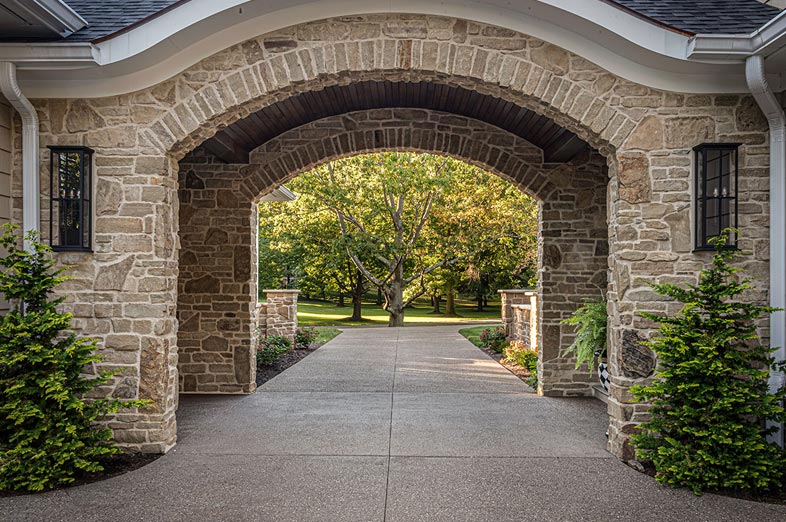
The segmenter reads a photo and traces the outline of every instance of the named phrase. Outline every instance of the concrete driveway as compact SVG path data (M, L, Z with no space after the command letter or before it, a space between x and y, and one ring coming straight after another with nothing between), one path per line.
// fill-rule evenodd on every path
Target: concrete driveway
M178 414L179 444L172 452L142 469L102 482L45 494L0 499L0 522L43 521L268 521L272 522L551 521L773 521L786 519L786 508L660 488L651 479L625 466L605 452L605 406L596 400L542 398L458 334L458 326L350 329L249 396L183 396Z

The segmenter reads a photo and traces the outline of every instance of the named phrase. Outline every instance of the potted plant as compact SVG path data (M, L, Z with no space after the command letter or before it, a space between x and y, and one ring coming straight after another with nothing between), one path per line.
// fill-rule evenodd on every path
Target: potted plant
M607 307L605 299L602 297L597 299L588 300L568 318L560 323L575 327L576 336L575 341L565 350L565 355L575 354L577 369L584 363L588 364L590 376L597 361L600 381L604 389L608 392L608 364L606 358L607 324Z

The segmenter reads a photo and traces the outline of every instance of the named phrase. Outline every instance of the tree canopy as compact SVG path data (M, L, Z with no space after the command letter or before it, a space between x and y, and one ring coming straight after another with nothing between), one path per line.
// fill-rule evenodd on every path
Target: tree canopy
M437 305L443 296L448 298L448 314L454 291L475 295L481 308L486 297L503 286L517 286L531 283L535 275L537 235L537 203L510 183L479 168L451 158L429 154L391 152L361 155L326 163L298 177L287 186L299 196L296 201L260 203L260 283L262 287L281 286L287 279L306 295L320 298L351 296L357 313L362 295L371 288L377 287L384 298L384 307L391 315L390 325L402 324L404 309L415 299L427 293Z

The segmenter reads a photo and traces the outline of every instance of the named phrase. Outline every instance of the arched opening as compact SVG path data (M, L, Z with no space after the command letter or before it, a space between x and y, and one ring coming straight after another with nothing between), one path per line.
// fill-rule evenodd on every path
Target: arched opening
M606 290L608 266L608 230L606 219L607 166L605 158L576 135L541 114L493 96L432 81L402 82L363 81L296 94L235 121L180 159L180 266L178 313L180 327L178 333L180 388L183 393L246 393L254 390L254 346L257 266L255 205L260 198L300 173L331 160L362 153L384 151L430 152L447 155L480 167L508 180L539 201L538 292L541 393L553 396L587 396L596 380L579 369L563 353L573 338L572 328L559 323L586 300Z
M163 168L174 214L157 219L155 250L173 267L171 283L178 290L170 321L178 325L167 339L142 349L139 395L153 399L164 427L150 448L173 446L179 381L185 389L198 386L198 378L186 374L202 375L205 393L248 393L253 389L250 333L253 328L253 283L234 282L235 260L254 259L252 240L198 255L186 252L188 243L206 244L205 213L212 209L221 216L210 241L218 243L228 230L229 212L218 211L218 197L227 208L243 209L243 218L232 222L251 231L253 202L297 174L332 158L379 150L425 151L453 156L505 178L543 202L540 246L542 299L554 302L552 310L541 309L543 394L560 396L587 395L591 379L561 355L574 333L558 322L607 282L610 323L610 368L612 376L610 447L618 456L628 451L626 427L634 425L630 410L640 411L624 392L631 383L623 379L615 396L614 377L620 371L619 336L636 311L618 304L619 259L616 253L619 210L649 198L648 155L622 147L640 121L641 112L626 110L612 92L619 79L577 56L539 40L515 33L526 44L527 52L509 52L505 35L472 42L460 34L452 41L444 41L439 30L418 40L397 33L367 40L328 41L314 35L301 41L297 27L262 36L210 57L152 95L165 98L167 107L139 132L140 148L152 157L137 164L136 170ZM288 121L280 108L295 104L301 94L327 91L331 111L314 113L323 119L311 121L293 118L292 123L263 131L253 126L271 120ZM387 108L387 95L364 101L354 86L362 83L375 93L380 85L401 84L395 106ZM212 306L220 272L243 297ZM463 106L450 105L449 87L477 94ZM210 274L197 265L201 257L219 261ZM345 116L364 112L373 129ZM189 356L200 353L206 340L211 352L197 363ZM255 275L254 268L240 261L237 273ZM438 19L460 29L468 22ZM312 103L299 113L308 115L320 108ZM219 325L230 329L228 335L217 335ZM421 86L417 96L405 83ZM473 109L495 107L493 113ZM209 374L211 364L221 378Z

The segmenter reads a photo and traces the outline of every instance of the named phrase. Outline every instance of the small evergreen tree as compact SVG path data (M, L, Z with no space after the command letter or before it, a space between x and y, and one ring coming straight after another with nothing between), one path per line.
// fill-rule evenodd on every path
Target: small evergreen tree
M66 332L71 326L71 314L59 313L56 308L64 299L52 297L54 288L66 280L64 268L56 268L48 247L38 242L35 232L27 236L31 251L17 248L17 237L14 226L6 225L0 243L8 253L0 259L0 290L13 305L13 309L0 319L0 489L37 491L72 482L79 473L102 471L99 458L120 452L111 442L111 430L96 426L96 420L123 407L142 407L147 401L127 401L111 399L87 400L84 395L109 380L114 372L102 372L94 379L83 374L86 368L101 360L95 353L96 342Z
M633 392L638 401L652 401L651 420L641 425L642 432L632 437L640 458L652 460L658 482L676 487L687 487L697 494L704 491L721 489L766 491L783 484L786 473L786 452L765 439L772 431L763 427L765 421L783 421L785 416L781 401L786 395L786 388L770 394L768 383L770 372L784 368L772 358L773 349L758 340L755 321L775 310L769 307L742 301L741 294L751 287L749 279L738 280L734 275L739 271L728 263L738 253L725 249L726 237L722 236L715 241L716 252L712 267L701 272L699 285L680 286L669 284L652 285L658 294L670 297L684 304L680 313L672 317L649 314L642 315L660 324L659 337L647 344L659 357L657 380L650 385L634 387Z

